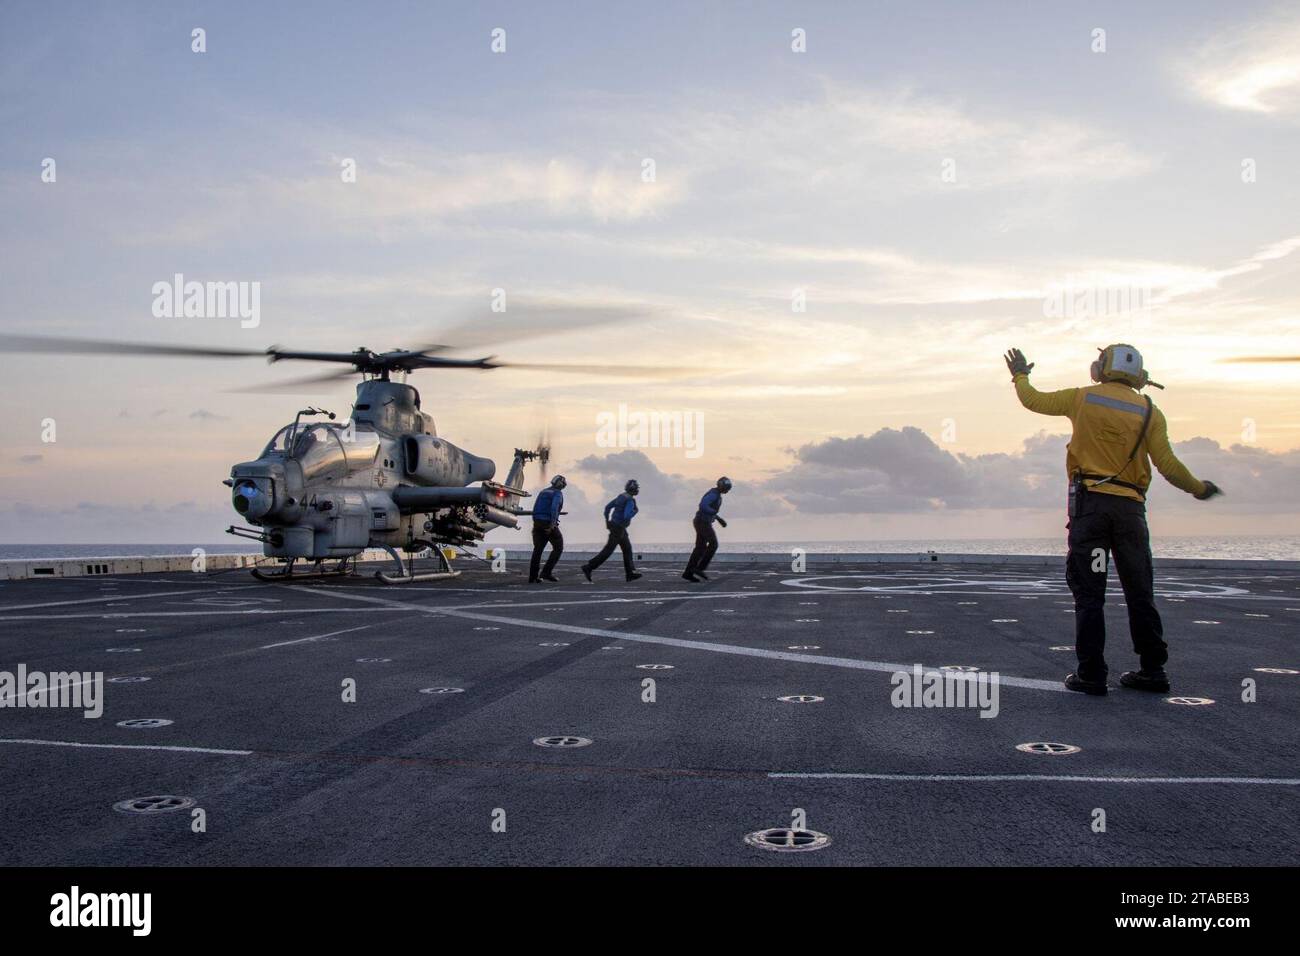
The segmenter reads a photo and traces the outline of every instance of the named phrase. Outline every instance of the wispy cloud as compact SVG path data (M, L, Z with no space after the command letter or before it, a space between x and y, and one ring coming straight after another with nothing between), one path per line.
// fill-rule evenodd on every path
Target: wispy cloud
M1225 31L1207 40L1179 65L1184 78L1200 97L1221 108L1269 114L1294 113L1300 109L1300 18L1279 9L1274 17L1247 26Z

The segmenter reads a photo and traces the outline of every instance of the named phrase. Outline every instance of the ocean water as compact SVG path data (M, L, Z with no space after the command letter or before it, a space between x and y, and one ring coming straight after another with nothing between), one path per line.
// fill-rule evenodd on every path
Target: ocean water
M724 550L787 554L796 546L812 553L842 553L857 552L913 554L932 550L941 553L1063 555L1063 538L975 539L862 540L818 542L759 542L723 540ZM1300 561L1300 535L1279 536L1194 536L1154 538L1151 546L1156 557L1273 560ZM78 544L0 544L0 559L42 559L79 557L119 557L161 555L189 555L194 547L201 547L208 553L261 553L260 544L228 541L217 544L153 544L131 545ZM635 543L637 550L646 554L689 551L693 542ZM575 550L597 550L604 542L574 542L566 542L566 547ZM514 547L528 546L521 535ZM508 548L512 541L502 538L498 543Z

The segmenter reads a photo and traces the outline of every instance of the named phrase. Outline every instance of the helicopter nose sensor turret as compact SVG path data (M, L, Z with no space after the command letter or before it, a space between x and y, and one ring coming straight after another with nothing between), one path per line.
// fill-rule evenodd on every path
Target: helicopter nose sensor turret
M232 503L235 510L246 519L259 519L266 516L272 509L274 502L272 482L269 478L250 478L244 477L235 482L232 489Z

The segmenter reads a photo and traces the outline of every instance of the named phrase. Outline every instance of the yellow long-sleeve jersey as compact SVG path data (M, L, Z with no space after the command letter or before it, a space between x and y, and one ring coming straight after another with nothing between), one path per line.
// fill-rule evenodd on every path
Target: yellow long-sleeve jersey
M1204 494L1205 487L1174 454L1168 437L1166 420L1160 409L1153 406L1147 430L1133 460L1125 466L1126 459L1138 438L1146 410L1146 401L1134 389L1120 382L1109 382L1087 387L1040 392L1031 385L1026 373L1014 376L1015 391L1024 408L1042 414L1069 417L1073 427L1072 437L1067 448L1066 475L1080 473L1097 477L1084 483L1099 492L1143 500L1152 478L1151 464L1174 486L1193 495ZM1125 485L1108 482L1097 486L1096 479L1113 475Z

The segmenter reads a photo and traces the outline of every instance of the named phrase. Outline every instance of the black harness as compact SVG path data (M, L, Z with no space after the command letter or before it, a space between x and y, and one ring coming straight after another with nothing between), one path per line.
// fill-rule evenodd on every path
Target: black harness
M1137 454L1145 437L1152 414L1153 404L1150 396L1144 396L1146 408L1140 430L1133 448L1122 467L1115 474L1104 476L1082 472L1076 472L1076 479L1080 484L1082 490L1096 487L1102 484L1114 484L1137 492L1144 502L1147 488L1118 479L1118 475L1123 473L1133 461ZM1083 485L1083 480L1091 480L1095 483L1091 486Z

